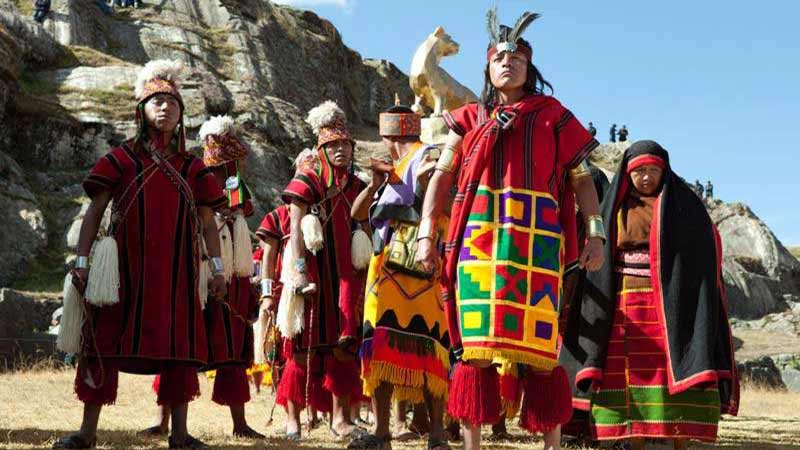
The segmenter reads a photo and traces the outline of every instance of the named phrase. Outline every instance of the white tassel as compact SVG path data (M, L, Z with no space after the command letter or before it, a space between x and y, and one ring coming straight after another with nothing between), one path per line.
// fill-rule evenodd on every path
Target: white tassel
M96 306L115 305L119 300L119 290L120 282L119 277L118 248L115 239L109 236L102 239L96 244L91 266L89 272L87 285L85 296L88 302Z
M233 246L234 258L234 272L237 277L251 277L254 272L253 260L252 243L248 226L243 214L239 211L236 215L233 234L234 242Z
M221 257L223 261L224 277L226 282L230 281L234 273L234 254L233 239L229 229L225 221L218 216L215 217L215 218L219 232L220 245L221 249Z
M306 247L314 256L323 247L324 237L321 223L316 215L312 214L306 214L301 221L301 230L303 234Z
M56 344L58 349L69 354L75 354L79 353L81 349L82 329L84 321L84 314L83 299L72 282L72 275L70 272L65 278L63 290L63 307Z
M372 243L368 235L362 229L358 229L353 233L351 243L351 258L353 266L356 270L363 270L368 266L372 255Z
M211 273L208 260L201 259L200 262L199 272L198 291L199 296L201 305L201 309L204 310L207 304L209 295L209 285L211 278Z
M285 248L282 263L284 268L281 274L281 280L283 287L278 307L276 322L281 335L286 338L293 338L302 331L304 323L304 297L295 293L294 272L292 269L294 260L293 252L290 245Z

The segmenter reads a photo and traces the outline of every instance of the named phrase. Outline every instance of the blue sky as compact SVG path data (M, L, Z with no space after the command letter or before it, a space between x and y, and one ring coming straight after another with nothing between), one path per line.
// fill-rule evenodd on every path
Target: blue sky
M592 120L605 141L612 122L628 125L632 139L654 138L670 151L675 171L688 180L713 180L716 195L724 200L745 202L766 222L786 245L800 245L800 208L797 146L800 139L800 28L796 25L800 3L788 0L756 3L741 1L691 1L650 2L619 0L613 2L540 0L536 1L506 0L498 2L501 23L513 23L522 11L529 8L544 15L527 31L526 38L534 44L534 61L555 88L555 95L585 123ZM365 57L391 60L407 73L416 46L440 24L461 44L461 52L442 64L452 75L479 94L486 43L485 12L491 2L480 0L445 1L325 0L279 0L316 12L334 23L347 45Z

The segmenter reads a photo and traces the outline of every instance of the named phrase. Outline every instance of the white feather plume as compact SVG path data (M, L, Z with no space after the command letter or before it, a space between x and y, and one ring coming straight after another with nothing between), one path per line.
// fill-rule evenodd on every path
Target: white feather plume
M175 85L176 89L180 88L184 66L183 62L178 60L159 59L161 60L154 60L149 62L139 71L135 85L135 94L138 99L144 93L144 87L147 82L153 79L158 78L170 81Z
M306 122L311 125L315 133L319 134L320 129L330 125L337 121L346 122L346 116L344 112L335 102L329 100L310 110L306 119Z
M305 164L310 163L312 167L316 168L317 161L318 157L317 153L309 148L305 148L305 149L301 151L295 159L294 166L296 169L299 168Z
M203 142L207 136L212 135L221 136L233 132L235 128L235 123L233 118L227 115L221 115L219 116L214 116L202 124L198 134L198 138L200 142Z

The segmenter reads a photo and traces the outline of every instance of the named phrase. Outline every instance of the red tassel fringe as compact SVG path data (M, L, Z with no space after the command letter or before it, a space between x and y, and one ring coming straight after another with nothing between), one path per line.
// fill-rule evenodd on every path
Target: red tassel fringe
M74 388L78 399L87 404L96 405L110 405L114 403L116 399L118 387L118 376L119 372L116 366L106 361L101 372L96 360L91 360L85 365L80 363L77 368ZM96 389L89 386L85 379L90 373L95 386L100 386Z
M276 402L285 408L290 400L296 407L305 408L305 395L306 373L306 368L293 360L295 359L289 359L286 364L279 383L276 396Z
M500 396L502 400L511 404L518 405L520 401L522 392L521 391L521 381L517 376L511 375L500 375L499 378Z
M184 364L176 364L163 367L160 376L157 395L157 404L171 406L189 402L198 397L200 393L197 371L195 366Z
M339 361L335 356L330 356L325 358L325 373L323 386L335 396L340 397L361 396L362 387L360 378L358 361L354 359L346 361Z
M450 416L473 426L488 424L495 424L501 416L501 408L499 378L496 369L492 367L481 369L460 361L455 367L451 383L448 404L448 412Z
M221 405L227 406L244 404L250 400L250 391L245 368L241 366L232 366L217 369L212 396L212 401Z
M572 402L571 391L567 375L563 368L558 366L549 374L540 372L526 373L524 384L524 395L520 419L520 426L532 433L547 432L553 430L556 426L567 423L572 416Z

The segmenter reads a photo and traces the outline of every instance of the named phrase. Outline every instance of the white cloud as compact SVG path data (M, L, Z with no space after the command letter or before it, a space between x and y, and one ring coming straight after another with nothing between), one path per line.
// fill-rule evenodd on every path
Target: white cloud
M297 7L335 6L346 11L352 11L357 0L272 0L273 3L281 4Z

